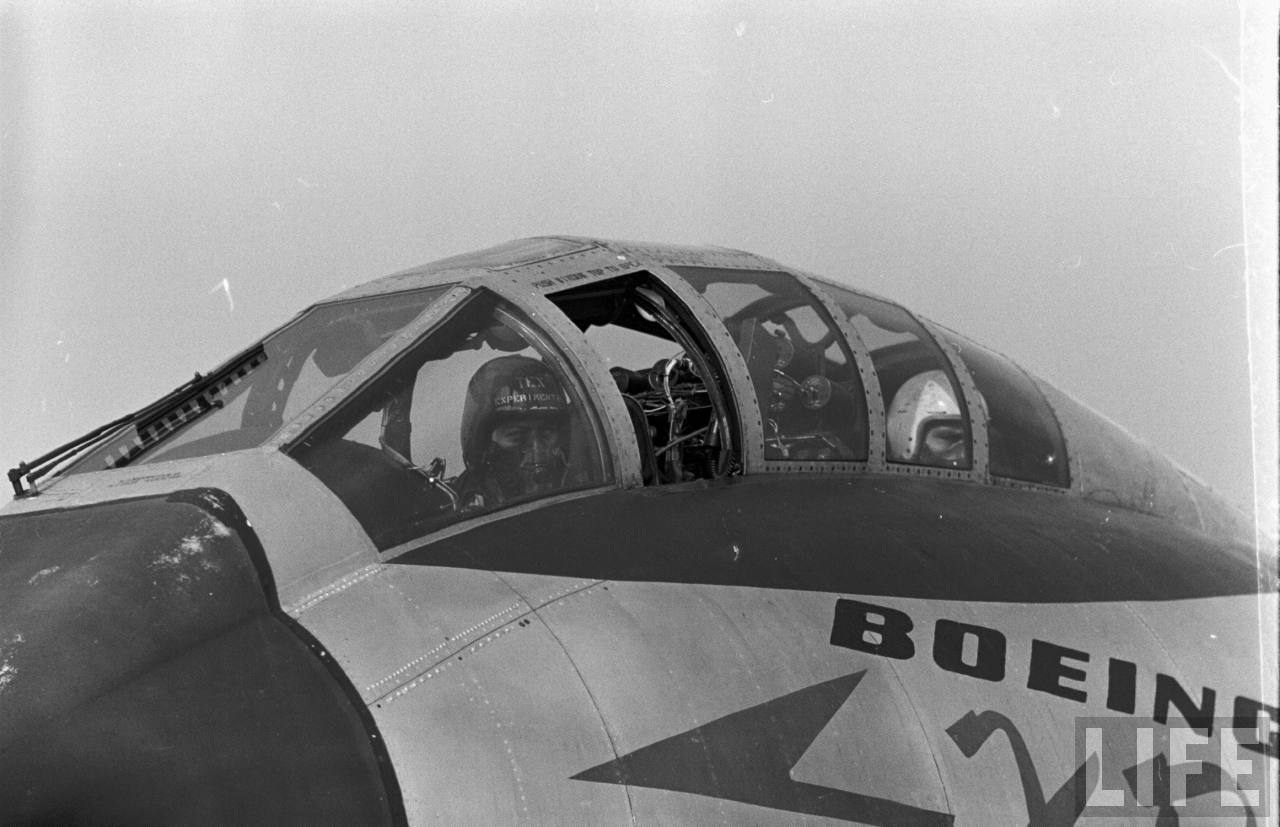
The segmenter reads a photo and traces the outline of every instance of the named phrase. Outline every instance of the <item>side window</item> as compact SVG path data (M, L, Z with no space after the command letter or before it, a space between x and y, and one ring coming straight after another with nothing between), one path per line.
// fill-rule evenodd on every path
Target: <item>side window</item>
M723 370L696 323L689 319L678 301L647 273L634 274L553 294L549 297L580 329L608 366L629 414L641 460L641 474L645 485L668 484L726 476L741 469L737 448L740 438L726 393Z
M601 450L600 430L574 377L534 328L513 309L486 292L478 294L291 448L290 454L328 486L347 506L381 550L464 518L567 491L599 485L609 480Z
M671 268L702 293L724 320L747 364L762 410L766 460L865 460L867 456L866 402L859 375L847 343L820 303L797 279L783 272L739 270L680 266Z
M992 475L1062 487L1069 487L1069 473L1064 441L1055 416L1037 387L1017 366L1003 357L956 334L944 335L959 352L988 408L988 430L990 457L990 471Z
M905 309L833 286L825 285L833 298L848 315L850 322L869 349L884 400L886 413L887 457L890 462L964 469L971 468L971 436L968 416L952 370L946 357L922 326Z

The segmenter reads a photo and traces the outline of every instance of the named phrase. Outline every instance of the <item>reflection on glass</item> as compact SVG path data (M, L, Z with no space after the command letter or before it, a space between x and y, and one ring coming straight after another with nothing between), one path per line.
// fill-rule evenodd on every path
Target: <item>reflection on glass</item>
M849 318L851 324L869 349L886 407L887 459L892 462L962 469L971 467L969 420L951 368L945 356L923 327L906 311L900 307L824 283L825 288Z
M576 489L597 485L607 480L595 418L588 412L581 390L564 363L528 322L487 293L480 293L289 452L340 497L381 550L466 517Z
M132 422L122 433L78 461L68 472L74 473L228 452L259 446L302 410L311 405L373 351L449 289L447 286L317 305L210 375L210 379Z
M765 459L772 460L866 460L867 452L865 396L854 360L842 335L815 297L793 276L781 272L689 267L672 267L704 295L724 321L746 361L760 405L765 432Z
M988 437L990 449L990 470L992 475L1063 487L1069 487L1069 473L1064 441L1056 419L1040 391L1025 373L1007 359L956 334L945 334L947 339L957 348L986 404L988 411Z

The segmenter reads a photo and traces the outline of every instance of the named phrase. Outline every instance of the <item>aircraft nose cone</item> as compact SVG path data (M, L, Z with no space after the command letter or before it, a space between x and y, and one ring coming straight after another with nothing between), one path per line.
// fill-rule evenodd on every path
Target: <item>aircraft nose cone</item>
M252 565L229 527L193 503L141 500L71 510L12 516L0 520L0 663L0 734L7 735L58 715L163 658L185 650L265 607L264 597Z
M363 722L340 686L299 636L281 620L261 550L235 504L225 494L208 490L0 518L0 813L14 822L224 822L252 813L263 820L378 822L388 819L388 797Z

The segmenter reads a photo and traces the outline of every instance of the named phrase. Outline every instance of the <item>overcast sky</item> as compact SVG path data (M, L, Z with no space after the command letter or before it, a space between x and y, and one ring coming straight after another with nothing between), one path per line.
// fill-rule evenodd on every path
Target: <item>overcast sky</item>
M4 469L141 405L228 356L307 304L350 285L434 259L519 237L561 233L742 248L878 293L991 346L1128 428L1244 508L1252 503L1251 419L1242 212L1239 10L1224 2L1031 3L779 2L459 2L423 3L15 3L0 6L0 457Z

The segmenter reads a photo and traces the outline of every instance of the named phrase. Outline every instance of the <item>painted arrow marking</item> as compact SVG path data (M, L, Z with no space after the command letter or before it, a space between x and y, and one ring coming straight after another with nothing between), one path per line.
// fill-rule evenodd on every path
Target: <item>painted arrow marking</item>
M952 825L954 816L885 799L792 780L790 771L858 685L866 670L820 683L731 714L637 750L573 776L574 780L608 783L675 791L725 799L785 811L877 825Z

